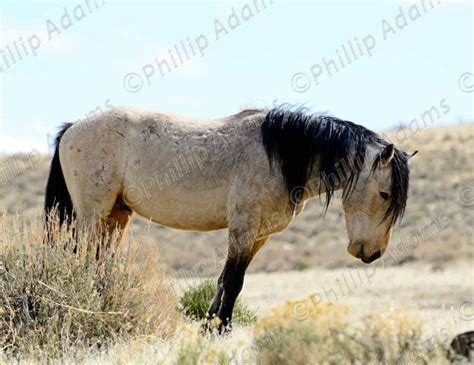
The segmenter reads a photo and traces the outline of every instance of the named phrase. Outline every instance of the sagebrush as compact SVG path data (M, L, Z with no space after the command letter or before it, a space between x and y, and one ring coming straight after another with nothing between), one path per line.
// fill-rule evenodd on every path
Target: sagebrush
M446 364L447 344L424 341L425 334L421 320L397 308L380 308L357 320L352 317L349 307L339 304L316 301L311 297L302 301L288 301L285 305L274 308L271 314L260 319L255 328L255 340L256 360L258 364L302 364L315 363L332 364Z
M7 357L55 358L96 349L103 349L115 341L150 336L168 337L174 333L177 319L177 299L157 252L149 252L137 261L139 243L129 239L119 245L117 234L108 237L109 250L102 249L97 257L97 248L104 242L87 234L81 235L80 241L75 241L72 229L58 226L57 222L51 224L48 241L41 221L23 223L19 217L14 218L2 216L0 220L0 348Z

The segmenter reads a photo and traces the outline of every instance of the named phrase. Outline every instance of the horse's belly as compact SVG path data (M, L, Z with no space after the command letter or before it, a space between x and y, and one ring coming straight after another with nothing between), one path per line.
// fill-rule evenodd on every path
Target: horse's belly
M204 231L208 231L227 228L226 199L217 199L215 194L200 193L198 198L195 194L193 197L189 196L189 192L172 191L167 193L157 194L152 194L138 204L133 204L131 207L136 213L156 223L173 228L187 230Z

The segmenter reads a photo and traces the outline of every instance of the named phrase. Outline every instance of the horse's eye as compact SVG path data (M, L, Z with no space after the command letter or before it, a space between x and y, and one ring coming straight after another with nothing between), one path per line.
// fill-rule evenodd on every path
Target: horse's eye
M389 194L385 192L380 192L380 196L385 200L388 200L389 198Z

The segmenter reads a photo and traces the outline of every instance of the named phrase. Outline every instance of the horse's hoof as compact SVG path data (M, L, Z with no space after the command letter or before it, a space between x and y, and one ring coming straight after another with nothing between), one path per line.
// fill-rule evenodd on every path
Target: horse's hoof
M224 335L230 333L232 329L230 322L225 322L218 317L217 316L215 317L206 319L202 326L201 325L201 330L202 334L206 335L207 334L220 335Z

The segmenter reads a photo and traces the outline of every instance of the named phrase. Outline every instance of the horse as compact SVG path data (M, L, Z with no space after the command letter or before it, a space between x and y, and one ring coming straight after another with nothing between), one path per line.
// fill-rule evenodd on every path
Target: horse
M231 330L234 304L242 288L247 267L272 234L284 230L303 209L308 199L325 194L325 210L329 205L335 192L341 189L343 207L349 241L347 251L362 262L370 263L382 256L387 247L393 226L403 215L407 201L409 182L408 154L400 150L374 132L360 125L328 115L312 113L306 108L284 105L269 109L245 109L236 114L218 118L195 118L167 112L129 107L114 107L94 117L63 125L57 136L46 189L45 208L46 216L56 209L61 223L75 219L78 227L99 227L125 232L134 213L158 224L182 230L208 231L228 228L228 244L226 262L218 279L216 291L207 313L206 327L222 333Z

